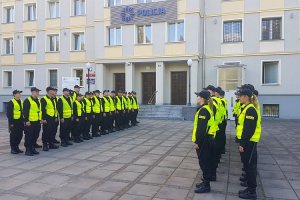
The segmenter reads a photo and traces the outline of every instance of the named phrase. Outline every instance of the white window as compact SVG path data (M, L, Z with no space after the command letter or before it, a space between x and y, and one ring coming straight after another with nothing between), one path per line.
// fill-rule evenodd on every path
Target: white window
M112 28L108 28L108 32L109 38L108 37L109 45L110 46L121 45L121 40L122 42L121 38L122 36L121 31L121 27L116 27Z
M120 6L122 4L121 0L107 0L108 7Z
M73 74L74 77L76 77L80 78L80 86L83 86L83 69L74 69Z
M242 21L240 20L236 20L238 21L227 21L223 23L223 41L224 43L235 42L241 42L242 40Z
M184 22L178 22L176 23L169 23L168 26L168 42L175 42L184 41Z
M73 3L73 12L74 10L73 15L76 16L81 16L86 14L86 0L74 0Z
M36 20L36 4L34 3L32 4L26 4L25 6L24 15L24 19L28 21L32 21Z
M149 3L153 1L151 0L139 0L136 2L141 3Z
M35 76L34 70L25 70L25 87L32 87L34 86Z
M3 87L12 87L12 71L3 71Z
M75 51L81 51L85 49L85 42L84 33L73 33L72 36L73 34L72 41L73 39L72 44L72 50Z
M58 0L54 1L55 0L51 0L48 2L49 8L49 18L53 19L56 18L60 17L60 9L59 2Z
M48 46L47 50L50 52L55 52L59 51L59 36L58 34L54 34L52 35L48 35Z
M4 39L3 40L3 49L2 54L7 55L15 54L14 53L14 45L13 38L6 38Z
M57 84L58 80L58 73L57 69L50 69L49 72L49 85L50 87L54 87L57 88L58 82Z
M267 62L263 62L262 65L262 84L279 84L279 62L277 61L269 61Z
M147 44L151 43L151 34L152 36L151 29L151 25L145 25L141 26L137 26L137 43L142 44Z
M14 21L14 7L12 6L8 6L10 7L4 7L3 14L3 23L13 23Z
M25 47L24 52L27 53L35 53L36 51L36 40L35 36L26 36L25 39Z

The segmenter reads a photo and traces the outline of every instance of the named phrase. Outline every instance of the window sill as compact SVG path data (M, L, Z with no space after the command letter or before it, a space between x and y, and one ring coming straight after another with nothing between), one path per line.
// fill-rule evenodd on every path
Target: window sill
M30 88L35 87L37 86L24 86L24 88Z
M280 84L278 83L272 83L268 84L261 84L261 86L280 86Z
M22 54L25 55L36 55L38 53L34 52L30 53L31 52L26 52Z
M60 17L57 17L53 18L46 18L46 20L53 20L60 19Z
M70 50L70 52L86 52L86 50Z
M260 40L260 42L273 42L280 41L284 41L284 39L274 39L272 40Z
M224 42L220 43L225 45L228 44L235 44L244 43L244 41L239 41L237 42Z
M34 19L36 20L23 20L24 23L29 22L36 22L38 20Z
M3 86L4 89L8 89L12 88L12 86Z
M176 41L172 42L164 42L167 44L172 44L185 43L187 41Z
M2 22L2 25L14 24L16 22Z
M105 47L113 48L122 47L124 45L106 45Z
M149 46L153 45L153 43L136 43L135 46Z
M49 54L54 53L60 53L60 51L47 51L44 53L51 53Z
M14 54L3 54L0 56L14 56Z
M86 17L86 14L82 15L74 15L70 16L71 18L82 17Z

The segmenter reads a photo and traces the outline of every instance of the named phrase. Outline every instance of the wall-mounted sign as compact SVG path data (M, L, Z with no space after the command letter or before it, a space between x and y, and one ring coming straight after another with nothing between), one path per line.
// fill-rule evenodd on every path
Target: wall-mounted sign
M123 6L111 7L111 26L117 25L136 24L142 24L155 23L160 22L173 21L177 20L177 0L168 0L166 1L155 2L129 5Z

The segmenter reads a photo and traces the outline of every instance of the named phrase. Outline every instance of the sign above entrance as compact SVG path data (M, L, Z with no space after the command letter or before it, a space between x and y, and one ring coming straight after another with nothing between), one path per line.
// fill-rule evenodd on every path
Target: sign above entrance
M177 20L177 0L168 0L164 1L155 2L129 5L123 6L111 7L111 26L119 25L140 24L146 24L162 22L173 21Z

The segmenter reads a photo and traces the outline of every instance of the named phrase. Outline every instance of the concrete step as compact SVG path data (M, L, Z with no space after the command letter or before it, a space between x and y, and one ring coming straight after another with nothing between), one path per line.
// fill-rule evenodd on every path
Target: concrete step
M184 120L184 118L182 112L184 106L163 105L162 105L142 105L140 108L138 117L141 118L152 119L177 120Z

